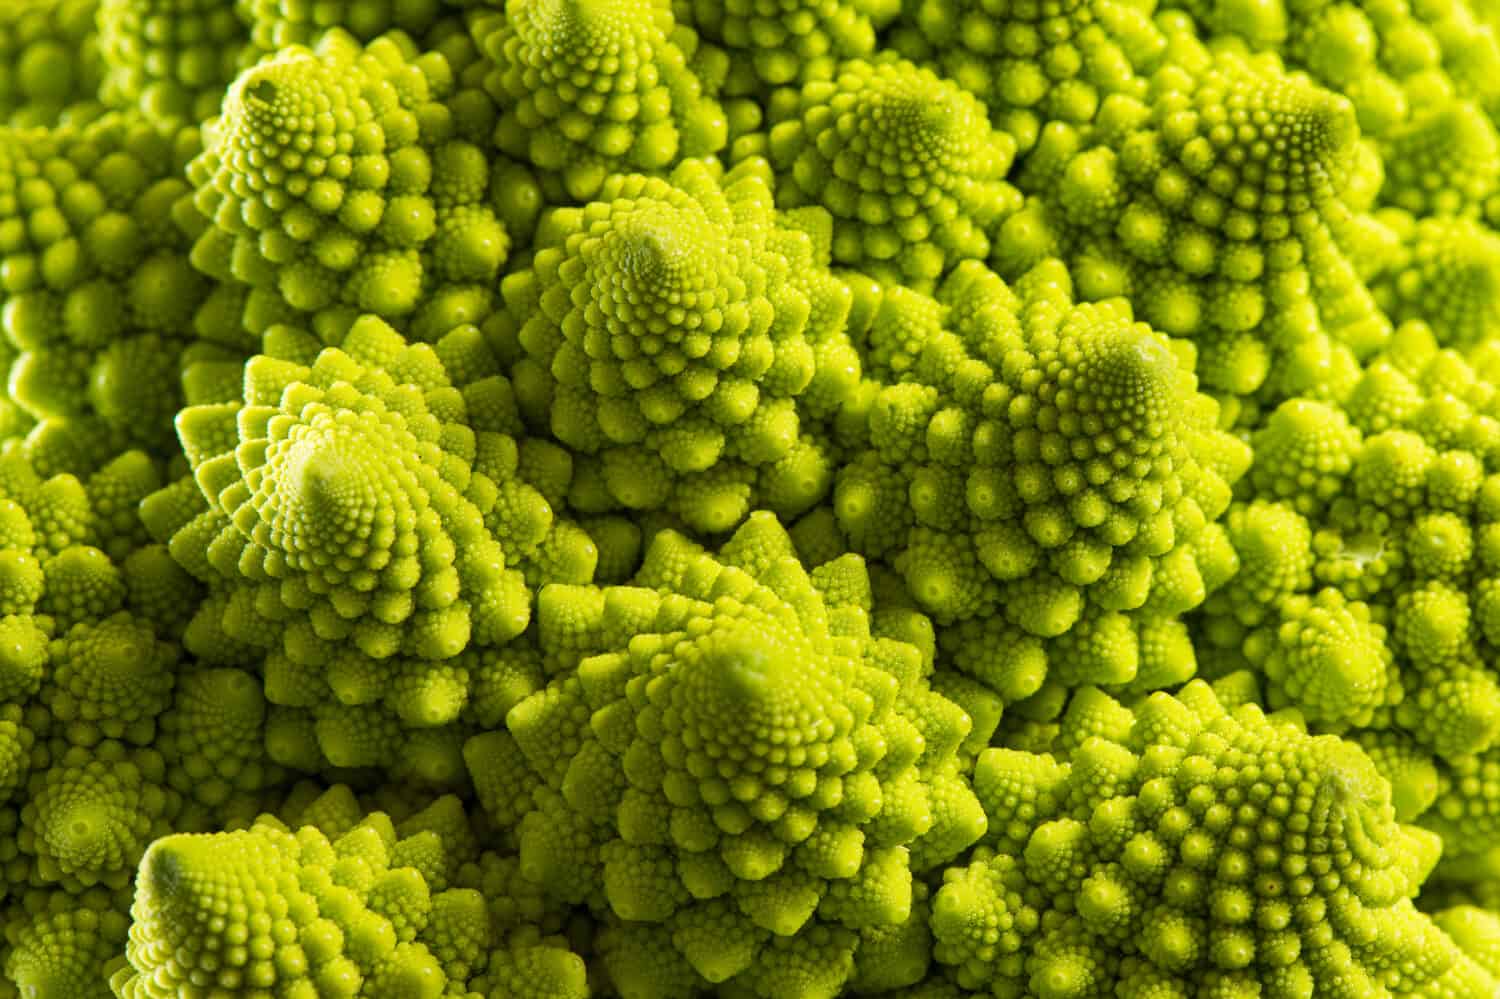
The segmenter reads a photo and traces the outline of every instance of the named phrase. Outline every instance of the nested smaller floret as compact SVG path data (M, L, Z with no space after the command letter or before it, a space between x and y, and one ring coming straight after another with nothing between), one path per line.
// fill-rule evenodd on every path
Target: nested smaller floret
M103 70L95 24L96 0L13 0L0 23L0 123L27 126L52 126L63 120L79 121L99 112L98 93Z
M189 648L211 662L235 667L246 648L261 650L267 700L317 714L322 752L341 765L364 765L397 758L402 727L431 728L452 723L467 702L469 674L460 652L505 643L524 629L531 613L529 582L589 580L597 553L588 535L552 511L571 474L568 457L551 446L516 441L519 423L509 385L477 330L464 326L433 346L409 344L382 321L366 316L352 325L339 348L326 348L306 334L282 330L280 356L260 355L246 365L243 399L194 405L181 412L177 423L194 475L152 496L143 508L149 525L181 564L211 588L186 636Z
M151 723L170 703L179 650L174 645L160 640L150 624L122 611L101 619L80 621L50 644L51 673L44 698L55 720L92 726L110 738L133 735L135 741L150 743Z
M492 66L484 85L503 110L494 134L500 150L532 164L556 201L594 198L609 172L663 172L681 160L707 156L723 148L729 132L724 112L713 95L714 77L705 77L697 36L674 20L670 0L506 0L504 12L475 17L470 30Z
M1397 322L1420 320L1427 324L1443 345L1464 349L1481 343L1500 326L1500 238L1489 228L1469 219L1433 218L1414 219L1399 211L1382 214L1399 242L1389 260L1371 282L1372 291L1384 312Z
M327 833L309 822L293 832L271 815L263 815L247 830L210 834L176 834L156 841L141 862L126 953L130 964L114 977L115 994L126 999L170 999L189 989L211 989L223 995L340 996L350 999L437 999L441 996L504 995L524 999L580 999L587 995L583 962L555 937L511 933L473 887L448 886L449 880L462 880L462 840L473 835L455 798L444 800L398 824L382 811L360 816L348 826ZM451 813L458 826L450 829L430 821L438 810ZM305 811L317 814L324 802L320 798Z
M1343 195L1363 168L1353 108L1346 99L1284 69L1272 56L1248 58L1226 51L1209 51L1180 24L1177 58L1157 71L1144 98L1122 97L1110 104L1109 127L1088 131L1061 126L1046 131L1017 181L1033 198L1006 221L996 242L995 258L1006 277L1019 273L1041 258L1060 255L1067 260L1086 300L1126 295L1144 320L1170 335L1192 338L1200 351L1199 375L1210 390L1235 395L1258 393L1274 402L1292 395L1343 390L1359 375L1357 361L1380 347L1391 325L1378 311L1354 261L1366 248Z
M148 679L143 690L123 678L116 666L128 673L140 667L134 662L72 658L71 652L82 652L88 634L98 628L120 627L153 663L169 665L175 657L126 616L105 621L124 608L129 589L119 563L141 542L133 507L160 484L155 466L142 452L126 452L85 480L65 472L44 479L13 441L0 452L0 614L4 614L10 666L18 670L15 680L0 681L0 697L26 696L35 690L18 676L32 674L31 664L48 660L48 639L59 638L51 652L61 658L47 673L55 694L69 705L67 721L126 725L143 720L164 705L164 690ZM116 696L128 700L135 709L114 701ZM143 668L136 676L145 679L151 671Z
M1500 138L1493 123L1482 109L1472 102L1454 100L1416 117L1393 134L1382 147L1385 181L1380 190L1380 201L1420 216L1471 216L1481 212L1500 190Z
M113 741L88 748L76 746L67 749L48 769L34 773L20 817L22 823L15 842L24 856L35 859L36 875L44 882L54 882L73 892L100 883L116 889L128 884L135 866L152 839L168 832L178 803L175 796L163 786L164 768L160 755L151 750L133 750Z
M161 753L167 765L167 784L186 799L213 811L208 814L227 815L238 809L254 814L259 811L261 793L275 786L284 772L271 762L266 744L266 727L269 711L259 678L242 669L200 669L178 677L171 707L162 715L154 745Z
M1228 711L1202 681L1193 681L1175 697L1156 692L1132 710L1113 704L1124 725L1042 752L990 748L980 755L973 780L996 835L963 865L950 868L932 902L935 959L952 969L960 986L1005 995L1069 996L1320 995L1483 997L1500 988L1482 951L1472 954L1411 902L1443 848L1436 835L1397 823L1388 785L1358 745L1334 736L1311 736L1293 722L1268 718L1253 704ZM1068 713L1061 729L1073 734L1089 720Z
M1309 722L1324 730L1338 730L1351 726L1389 725L1391 718L1390 708L1401 701L1403 692L1393 664L1385 627L1373 619L1369 605L1348 601L1339 590L1329 588L1310 596L1300 594L1284 598L1277 606L1279 626L1256 637L1262 640L1247 648L1247 657L1264 672L1269 682L1269 707L1296 706Z
M48 129L0 128L0 266L7 276L0 289L0 322L6 341L0 359L8 368L7 400L0 412L6 436L24 433L33 420L47 421L62 450L76 454L81 463L97 462L129 445L162 448L166 424L182 399L177 384L183 352L194 335L195 317L211 296L210 285L191 265L188 252L202 223L193 218L182 170L199 145L196 129L134 113L113 113L91 121Z
M860 360L844 329L853 298L848 287L827 270L829 217L819 209L776 212L766 162L754 159L722 175L701 160L684 163L667 179L631 175L610 178L592 205L553 211L541 225L533 266L508 276L502 289L524 358L514 371L522 406L533 426L546 427L575 452L592 457L609 502L635 510L669 509L698 531L728 531L757 504L795 515L820 498L831 477L830 459L812 431L853 388Z
M1373 359L1339 405L1299 398L1283 403L1251 438L1255 459L1245 481L1253 503L1231 512L1226 525L1240 560L1240 575L1204 606L1200 639L1268 675L1272 706L1293 705L1314 725L1339 731L1350 725L1397 728L1424 751L1451 760L1491 750L1500 735L1500 684L1491 663L1500 625L1496 518L1500 516L1500 429L1494 385L1454 349L1442 349L1429 327L1410 322L1401 327L1388 350Z
M944 272L963 259L986 259L990 252L990 239L1006 216L1020 208L1021 195L1005 181L1016 149L1012 137L990 129L985 105L955 83L906 61L851 61L840 65L833 80L807 83L796 98L771 104L767 154L778 173L777 199L781 206L822 205L834 215L833 258L839 262L885 282L929 291Z
M494 281L509 252L515 229L528 227L535 207L536 188L509 161L484 154L495 109L447 56L464 57L458 48L419 54L412 42L398 32L362 46L341 29L326 33L313 49L289 46L247 70L228 88L221 115L210 124L204 153L188 167L200 211L213 223L194 247L194 264L218 281L249 286L242 319L254 332L304 314L336 316L345 323L357 312L375 313L423 339L434 340L457 324L482 320L489 310Z
M559 898L604 906L620 921L604 963L622 995L635 999L688 996L711 983L732 982L757 995L833 998L858 969L885 988L910 983L910 964L860 958L866 932L889 933L913 914L913 876L955 856L983 832L956 751L971 729L969 715L930 688L931 652L899 639L914 622L874 607L863 561L849 555L807 572L775 517L759 512L740 528L716 558L672 531L658 534L632 587L547 587L540 596L537 637L554 679L508 711L505 730L475 737L465 751L483 799L498 822L518 817L522 870Z
M26 996L72 996L81 999L110 999L109 977L125 946L130 919L117 903L118 893L95 889L83 895L54 890L41 897L33 896L26 906L10 914L3 931L8 950L3 967L7 982Z
M136 107L153 116L186 118L198 123L217 113L225 89L237 71L249 34L234 4L213 0L100 0L98 9L99 41L106 70L101 93L106 103L114 107Z
M779 0L774 5L752 0L673 0L677 16L708 39L726 48L731 58L725 89L736 94L763 94L770 88L832 78L840 61L871 55L877 48L876 32L898 14L901 5L895 0Z
M946 279L935 302L899 289L886 294L866 335L866 354L876 381L838 423L852 446L833 493L835 514L853 550L890 560L919 604L948 628L956 665L1014 701L1037 693L1044 683L1158 686L1193 675L1192 645L1172 618L1197 605L1234 570L1218 519L1248 458L1245 447L1216 427L1216 404L1198 392L1184 346L1134 320L1125 302L1075 306L1067 273L1057 261L1040 266L1011 288L978 263L967 262Z
M1049 122L1084 124L1095 119L1112 94L1143 95L1147 76L1166 55L1167 41L1150 17L1149 8L1122 0L1055 0L1051 2L1014 2L1010 0L920 0L907 4L907 14L894 33L893 46L909 59L938 66L942 73L987 102L1000 126L1017 137L1023 149L1030 149Z

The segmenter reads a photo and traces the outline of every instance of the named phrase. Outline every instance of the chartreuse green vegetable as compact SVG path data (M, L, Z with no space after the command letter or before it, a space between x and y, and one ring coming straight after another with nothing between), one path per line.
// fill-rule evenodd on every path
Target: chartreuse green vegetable
M52 129L0 127L0 289L0 316L9 381L3 423L7 437L24 432L33 420L49 423L38 435L60 437L55 446L88 463L98 462L132 444L161 450L172 437L167 425L182 399L175 388L181 357L193 336L196 315L211 297L211 283L192 267L187 255L201 224L192 211L182 170L199 146L193 128L123 112Z
M13 125L46 126L58 124L63 118L82 119L98 112L98 87L103 73L95 24L96 0L15 0L0 22L0 120Z
M589 994L582 960L557 939L511 933L492 913L481 893L461 882L482 876L477 868L466 869L443 836L416 816L398 825L384 812L372 812L347 829L331 836L314 823L292 830L269 814L246 830L212 834L176 834L157 841L142 862L127 951L129 966L116 971L111 984L121 999L171 999L192 988L223 995L390 997L437 999L441 996L582 999ZM427 811L445 808L440 800ZM457 820L467 822L459 805Z
M858 406L847 407L838 422L849 452L836 481L832 505L848 546L893 565L918 604L939 621L951 664L1013 701L1083 683L1153 689L1194 675L1193 645L1178 618L1233 573L1232 556L1217 519L1249 457L1243 444L1216 428L1217 406L1196 390L1189 348L1134 320L1124 301L1075 306L1067 271L1055 261L1032 270L1011 288L977 262L960 264L932 300L901 288L886 292L865 335L864 350L872 377Z
M729 122L714 95L722 68L703 58L695 33L674 21L670 0L505 0L503 13L482 14L472 21L472 34L491 65L483 84L502 110L494 135L495 145L504 152L533 164L547 194L562 202L593 198L610 172L663 172L680 160L714 154L726 144Z
M939 277L961 260L988 258L992 237L1005 217L1020 208L1020 194L1004 180L1013 162L1015 143L1008 134L991 130L984 104L955 84L904 60L842 63L834 80L808 82L796 99L774 100L770 107L771 131L762 144L778 175L777 198L781 206L822 205L834 215L833 260L882 281L929 292Z
M1357 254L1371 245L1342 197L1369 167L1360 155L1359 131L1350 101L1282 68L1271 55L1249 59L1224 51L1208 51L1179 23L1171 60L1152 76L1148 92L1107 102L1106 120L1093 130L1061 125L1044 133L1018 177L1031 198L1026 208L1005 221L994 256L1004 276L1019 274L1040 258L1060 255L1069 265L1083 299L1125 295L1142 318L1167 334L1193 339L1199 349L1198 375L1209 390L1240 397L1258 393L1274 402L1297 393L1344 389L1359 375L1358 361L1382 345L1391 328L1358 274Z
M483 802L495 821L518 826L522 870L560 900L586 902L609 915L599 942L605 967L626 999L685 997L719 982L758 996L834 997L853 979L875 988L897 987L919 978L926 963L916 877L954 858L985 830L956 751L972 729L968 713L930 688L932 640L928 622L912 612L873 606L869 575L858 556L843 556L808 573L774 516L752 515L715 557L673 531L658 534L633 585L620 587L547 586L539 595L536 639L549 682L508 709L505 728L474 737L464 751Z
M484 667L480 653L522 633L532 613L529 580L588 582L597 558L593 541L552 507L568 487L569 455L543 440L518 441L519 422L509 384L476 329L461 327L433 346L409 343L382 321L366 315L333 348L288 327L272 332L279 349L246 364L243 398L190 406L177 421L193 475L148 498L143 509L152 531L210 591L187 631L187 647L206 662L234 667L247 660L259 664L267 701L296 711L281 714L273 753L284 762L315 769L321 758L339 766L382 765L401 759L409 730L435 730L458 720ZM410 735L439 757L447 745L456 762L455 742Z
M1500 13L1474 0L0 0L0 891L0 999L1495 999L1500 990Z
M1064 721L1064 736L1051 754L991 748L980 755L973 784L989 815L990 838L965 863L949 868L931 906L935 958L954 969L959 986L994 995L1159 997L1208 994L1223 996L1477 996L1494 994L1493 953L1471 955L1411 901L1442 847L1436 835L1397 823L1388 786L1361 749L1334 736L1310 736L1294 722L1267 717L1254 705L1227 711L1202 681L1193 681L1176 696L1155 693L1133 708L1099 709Z
M537 191L523 170L484 152L496 109L480 89L468 83L443 52L421 53L404 34L387 35L363 47L345 32L332 30L311 49L295 46L278 51L239 76L224 96L222 114L207 126L205 151L187 170L200 211L211 223L192 251L195 265L220 283L246 285L241 320L256 333L279 321L348 323L359 312L377 315L424 339L435 340L454 326L482 319L489 313L496 279L514 240L511 229L525 230L535 213Z
M849 287L829 271L830 216L818 208L776 211L766 162L754 158L725 173L700 161L687 161L665 179L632 174L613 177L589 206L550 211L539 226L532 266L509 274L503 285L509 329L522 355L514 369L517 393L530 425L550 433L580 457L581 474L570 503L583 510L669 510L696 531L730 530L757 506L793 517L822 498L834 473L826 435L820 428L857 383L861 360L845 328L853 300Z
M215 115L227 86L235 78L248 32L236 9L238 4L207 0L98 0L99 41L107 69L100 91L106 103L116 107L136 106L152 116L190 118L198 122Z

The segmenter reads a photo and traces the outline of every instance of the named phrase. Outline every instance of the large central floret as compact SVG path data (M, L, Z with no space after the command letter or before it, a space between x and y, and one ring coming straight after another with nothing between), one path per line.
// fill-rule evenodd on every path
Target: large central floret
M214 461L215 434L235 428L238 445L208 469L229 477L207 496L227 519L208 555L223 573L267 580L283 598L305 611L316 636L328 641L351 639L367 654L383 658L402 650L436 660L458 653L471 636L485 643L508 638L527 614L518 606L475 621L469 607L478 606L479 566L505 564L492 543L471 546L484 532L481 511L463 496L456 482L443 478L442 423L383 372L362 370L352 356L331 350L310 368L275 371L275 362L253 363L248 374L252 390L245 406L189 408L179 421L183 436L199 467ZM412 402L418 407L404 412L390 408ZM404 638L397 629L409 622L410 631ZM504 587L497 577L483 582ZM354 381L365 375L363 390Z
M718 384L738 361L745 339L764 337L773 318L767 309L753 316L745 300L761 288L752 289L739 272L746 247L713 221L698 201L668 187L653 192L663 198L642 197L605 221L593 223L576 246L576 261L562 278L590 298L581 311L599 317L601 334L576 344L587 358L587 384L618 393L654 391L638 405L661 422L677 418L696 406L717 410L733 386Z
M746 162L722 177L702 161L680 166L669 180L634 176L611 178L591 206L556 211L541 227L533 268L507 277L503 290L526 358L515 371L526 414L576 451L598 456L605 485L615 502L634 509L669 508L700 530L731 529L757 502L794 515L819 498L831 475L823 452L808 434L808 423L827 417L857 377L858 357L843 330L852 300L847 286L828 272L828 215L816 210L777 214L763 161Z
M199 610L192 642L209 661L238 666L242 647L273 648L264 666L267 700L314 715L323 754L348 765L393 757L402 727L431 728L453 722L467 701L469 671L450 660L469 649L495 646L522 632L530 616L526 574L572 581L591 579L596 556L592 542L570 523L555 521L549 501L520 472L510 388L475 329L460 329L432 348L410 346L383 323L369 317L356 323L336 350L283 331L286 359L263 355L246 365L244 402L202 403L181 413L179 430L195 474L149 500L146 519L184 565L211 585L213 594ZM532 450L533 470L566 486L569 469L562 455ZM444 361L467 382L452 385Z
M464 751L485 803L500 822L518 818L522 870L562 899L603 903L620 920L602 944L615 985L630 999L690 995L706 983L732 981L760 996L833 997L858 969L863 981L889 987L910 983L911 966L875 948L862 959L863 941L902 931L923 895L914 893L913 875L946 861L979 836L976 807L954 755L972 727L968 714L928 686L931 663L913 644L872 635L870 581L861 559L846 556L808 573L797 561L788 536L769 514L754 514L716 558L670 531L658 536L633 587L548 587L538 600L540 650L555 679L509 709L506 729L472 739ZM892 634L920 633L926 621L900 613L872 622Z

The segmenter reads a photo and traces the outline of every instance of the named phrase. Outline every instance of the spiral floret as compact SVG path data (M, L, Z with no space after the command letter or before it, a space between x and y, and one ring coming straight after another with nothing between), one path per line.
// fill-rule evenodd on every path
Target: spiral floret
M1005 217L1020 208L1021 196L1006 180L1016 149L1010 136L990 129L986 107L955 83L906 61L881 60L873 62L853 61L840 66L834 80L805 84L795 105L782 111L773 105L767 152L779 175L778 200L783 206L822 204L834 215L833 259L884 282L930 291L940 276L963 259L986 259L990 252L990 240Z
M1213 523L1229 504L1229 487L1246 465L1246 447L1216 428L1216 404L1199 393L1178 344L1132 318L1125 304L1074 305L1067 273L1055 262L1037 268L1011 288L978 263L961 264L939 290L936 303L899 290L886 295L866 337L878 362L867 408L857 426L862 444L840 472L833 495L836 517L854 549L889 558L919 605L943 624L958 667L1013 700L1037 694L1042 686L1162 684L1194 675L1192 646L1172 619L1200 602L1235 569L1221 526Z
M159 756L149 750L131 751L116 743L105 743L90 749L70 747L53 766L35 777L30 797L21 811L21 828L16 842L23 852L35 858L36 872L44 882L55 882L74 893L97 883L117 889L129 884L134 868L152 839L167 832L175 812L175 798L161 785L162 764Z
M1358 377L1358 361L1378 349L1390 334L1390 321L1380 313L1353 260L1365 247L1344 196L1362 165L1353 108L1346 99L1285 70L1271 56L1252 59L1221 51L1209 53L1190 34L1180 39L1184 58L1157 71L1146 96L1116 101L1110 128L1093 132L1053 129L1027 160L1019 185L1033 197L1002 226L995 258L1004 275L1018 274L1038 258L1061 254L1075 271L1085 299L1127 295L1145 321L1170 335L1191 338L1198 348L1200 377L1211 391L1275 402L1295 394L1337 395Z
M1388 785L1359 746L1334 736L1310 736L1294 723L1269 719L1251 704L1228 712L1204 683L1195 680L1174 697L1157 692L1126 713L1126 735L1095 735L1061 756L991 748L979 758L974 781L994 829L1005 829L1006 840L978 849L969 863L949 870L932 904L936 959L952 968L961 987L1040 995L1191 995L1207 981L1225 995L1312 995L1339 988L1382 995L1490 996L1500 983L1411 902L1441 849L1434 834L1397 823Z
M525 358L515 369L518 393L531 423L547 428L572 451L595 458L609 499L631 510L669 509L699 531L728 531L758 504L788 516L800 513L823 495L832 474L828 457L813 432L853 388L860 360L844 329L853 295L828 269L828 216L820 211L776 212L764 161L745 162L721 177L707 164L693 160L663 179L634 175L612 178L585 209L558 209L542 224L532 268L508 276L502 290Z
M324 34L314 49L290 46L242 73L227 90L221 115L210 124L204 153L188 168L200 212L212 222L193 250L194 264L221 283L247 288L239 314L252 331L300 317L327 317L346 323L359 312L376 314L422 339L434 340L460 323L481 321L489 313L493 284L512 246L512 228L529 226L536 188L517 167L483 152L494 107L443 52L418 53L406 35L388 35L362 46L340 29Z
M549 587L538 600L540 652L560 665L550 684L509 710L505 731L478 735L466 752L477 776L498 788L532 789L519 829L522 869L560 899L600 903L619 920L605 962L623 996L689 995L710 983L732 982L759 996L834 997L859 964L862 935L901 925L913 911L913 875L952 858L981 834L976 804L960 775L955 751L971 729L969 715L927 685L931 654L895 638L877 638L883 613L872 607L863 560L849 555L808 574L774 516L757 512L715 557L673 532L658 535L632 587ZM671 979L683 988L659 991Z
M595 550L586 535L561 517L520 467L516 417L509 385L476 329L461 327L434 347L409 344L381 320L365 316L351 327L339 348L323 348L307 334L286 334L286 352L309 363L261 354L246 365L245 399L188 406L177 423L194 474L146 500L146 522L182 565L209 585L210 593L188 630L188 647L208 661L234 667L243 647L263 648L265 693L271 703L311 711L318 717L320 746L330 761L350 766L397 758L402 727L428 728L452 723L467 701L468 673L459 653L504 643L524 630L531 613L527 575L579 582L592 578ZM527 450L542 470L560 468L564 489L569 468L563 456ZM466 383L453 385L445 361Z
M504 153L533 164L559 201L595 198L607 175L613 172L665 172L680 160L709 156L723 147L729 134L725 113L713 94L714 78L703 79L696 34L675 21L670 0L507 0L504 11L475 18L472 34L491 65L484 87L504 110L496 127L495 142Z
M374 812L331 834L309 823L293 831L268 814L240 832L174 835L156 841L141 862L126 953L129 965L114 976L115 994L126 999L169 999L184 989L211 987L236 995L248 988L271 995L332 994L361 999L401 995L431 999L444 995L507 994L523 999L584 999L584 962L555 937L509 943L475 888L444 886L461 865L453 843L410 819L397 825L386 813ZM461 807L455 810L463 834L469 833Z

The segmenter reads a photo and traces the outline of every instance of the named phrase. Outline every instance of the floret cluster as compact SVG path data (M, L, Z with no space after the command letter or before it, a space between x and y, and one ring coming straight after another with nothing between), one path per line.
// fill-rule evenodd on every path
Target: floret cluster
M1490 0L0 0L0 999L1493 999L1500 994L1500 6Z

